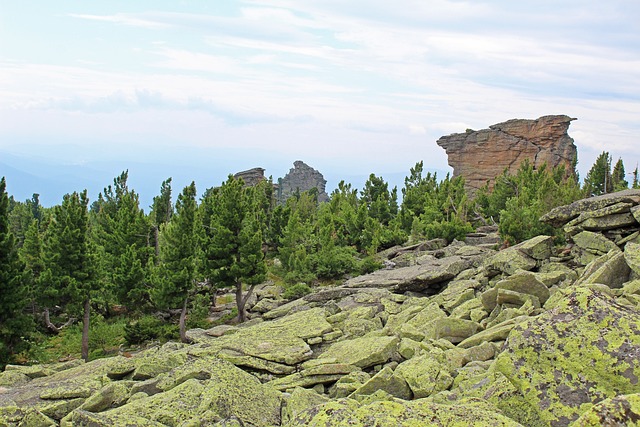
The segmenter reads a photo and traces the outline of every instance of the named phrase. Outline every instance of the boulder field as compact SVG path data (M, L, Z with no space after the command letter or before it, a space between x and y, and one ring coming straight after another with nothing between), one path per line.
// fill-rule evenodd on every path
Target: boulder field
M0 426L424 426L640 426L640 191L629 191L580 201L553 211L543 219L565 229L568 245L557 248L551 236L540 236L501 251L495 250L496 235L488 228L471 235L466 243L433 241L390 249L379 255L387 261L385 269L348 280L338 287L324 287L302 298L286 302L275 285L263 284L252 302L252 319L245 324L188 331L193 344L170 343L144 350L130 357L120 356L87 362L74 361L32 366L9 365L0 375Z

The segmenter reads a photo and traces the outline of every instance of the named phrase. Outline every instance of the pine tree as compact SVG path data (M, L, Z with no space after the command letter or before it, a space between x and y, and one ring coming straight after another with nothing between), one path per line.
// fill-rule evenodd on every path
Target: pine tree
M640 188L638 166L636 166L635 170L634 168L633 177L632 188L635 189L636 189Z
M126 171L114 179L113 186L108 186L99 196L92 210L95 212L95 222L94 235L96 243L101 249L101 276L104 282L105 296L108 300L110 295L114 295L118 303L126 306L130 309L140 309L149 303L148 290L144 275L144 270L151 256L149 247L150 231L150 225L148 220L140 206L138 194L127 186L128 172Z
M153 202L151 207L150 218L152 226L151 230L152 234L153 246L155 249L156 258L159 257L159 239L160 228L169 222L174 212L174 209L172 205L172 192L171 183L172 179L171 177L161 183L160 195L153 198Z
M163 228L162 241L160 248L160 260L159 275L161 279L160 286L155 289L153 296L156 303L163 308L174 308L181 305L182 309L180 319L180 337L183 342L189 342L186 333L186 320L189 297L195 288L199 253L199 245L198 241L199 225L197 216L196 187L194 181L188 186L186 186L178 197L176 204L176 210L169 223Z
M245 191L243 179L235 179L231 174L227 181L219 188L209 194L202 203L206 204L204 224L205 240L204 246L205 258L205 275L216 287L231 287L235 288L239 322L244 322L246 318L245 306L256 285L264 280L266 273L266 266L262 250L263 236L260 223L255 211L256 204L251 198L252 191ZM247 293L243 296L243 285L249 285Z
M625 178L626 174L623 162L621 158L619 158L614 167L611 176L613 188L613 191L621 191L627 189L629 185Z
M70 312L81 311L83 318L83 328L81 350L83 359L88 361L88 340L90 317L91 298L97 287L97 264L95 248L92 244L89 227L87 190L81 193L65 194L62 204L54 208L52 221L48 229L44 249L44 261L45 269L41 276L40 287L37 293L40 305L45 308L45 320L52 331L57 332L57 328L48 320L48 308L53 305L57 305ZM82 307L77 306L80 301Z
M607 152L602 152L598 157L586 176L584 183L584 189L588 195L593 196L609 193L613 191L614 187L612 182L611 165L611 155Z
M8 362L12 360L13 355L27 347L24 339L31 331L32 326L30 316L23 314L28 302L28 296L23 274L23 266L18 255L18 250L14 236L9 230L8 212L9 200L6 190L6 182L4 176L0 181L0 370Z
M42 238L39 229L38 220L34 219L27 230L23 245L19 251L20 258L25 266L25 273L27 286L29 290L29 297L32 302L32 310L35 315L35 288L45 267L43 257Z

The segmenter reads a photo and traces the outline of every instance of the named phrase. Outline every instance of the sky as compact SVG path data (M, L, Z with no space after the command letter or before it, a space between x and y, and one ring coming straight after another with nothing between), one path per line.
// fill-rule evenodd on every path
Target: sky
M633 0L539 0L535 1L485 0L464 1L444 0L224 0L212 1L140 0L134 1L0 0L0 175L7 175L8 191L21 201L37 191L45 203L58 203L64 193L88 188L92 198L123 170L129 169L129 182L148 204L166 177L173 176L175 193L194 178L200 190L220 184L228 174L259 166L275 178L284 176L296 160L302 160L326 175L330 192L342 178L359 188L371 172L399 185L418 160L441 176L450 171L445 152L434 142L442 135L483 128L514 118L534 119L548 114L565 114L578 119L568 129L578 148L578 170L583 177L602 150L622 160L630 173L640 159L640 2Z

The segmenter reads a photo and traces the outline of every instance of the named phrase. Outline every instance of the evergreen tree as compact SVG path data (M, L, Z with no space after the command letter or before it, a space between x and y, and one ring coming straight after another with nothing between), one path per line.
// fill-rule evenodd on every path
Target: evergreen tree
M156 258L159 257L159 235L161 226L169 222L173 214L174 210L172 204L172 192L171 183L172 179L171 177L161 183L160 195L153 198L153 203L151 207L150 218L152 226L151 230L152 234L153 246L155 249Z
M113 186L109 186L99 195L98 200L94 205L96 227L93 229L97 245L101 248L101 268L105 297L108 301L110 293L114 295L118 303L126 306L130 309L140 309L149 303L148 288L144 274L144 270L151 256L149 247L150 225L148 220L140 206L138 193L129 189L127 184L128 172L126 171L114 179Z
M619 191L627 189L629 185L625 178L626 174L623 162L621 158L619 158L615 165L611 174L612 183L613 187L613 191Z
M35 315L35 297L34 292L41 275L45 268L44 264L43 255L42 239L38 226L38 222L35 218L26 232L24 244L19 251L20 258L25 266L25 278L29 292L29 298L31 302L32 310Z
M492 217L499 225L499 231L502 238L512 243L519 242L543 234L553 235L559 231L550 226L539 221L540 217L555 207L568 204L584 196L574 173L567 176L563 167L558 167L551 171L544 164L536 169L529 160L525 160L515 174L509 174L507 170L500 176L496 178L493 191L489 192L487 188L481 190L476 199L478 210L484 218Z
M199 246L198 240L199 226L197 214L196 190L195 181L186 186L178 197L176 204L176 210L169 223L163 228L162 237L162 244L160 248L160 263L159 272L160 282L153 295L154 299L158 305L164 308L171 308L182 305L180 320L180 337L183 342L189 341L186 335L186 320L189 297L195 288L198 270Z
M414 218L419 217L424 213L428 193L434 192L437 186L437 174L428 172L423 178L423 160L410 169L409 177L405 177L405 187L402 189L403 199L400 212L400 223L405 232L411 232L414 222Z
M23 265L19 259L16 241L9 229L8 213L9 199L6 190L6 182L4 176L0 181L0 370L6 363L11 361L13 356L18 352L27 347L24 338L32 331L31 318L23 313L28 303L28 296L23 274Z
M299 282L308 282L316 278L312 271L312 265L309 257L315 250L313 240L313 227L309 221L302 221L298 211L293 211L290 216L287 224L282 233L280 240L278 255L285 273L285 280L290 283Z
M638 166L636 166L635 170L634 168L633 177L632 188L635 189L636 189L640 188L639 177L638 170Z
M172 204L172 189L171 185L172 179L171 177L162 182L161 187L160 194L154 197L151 209L151 216L155 225L160 225L168 223L173 215L174 210Z
M210 193L203 202L206 206L203 222L205 237L204 249L205 255L205 274L216 287L231 287L235 288L239 322L244 322L246 318L245 306L256 285L264 280L266 273L266 266L262 250L263 238L260 221L256 213L256 203L250 196L255 193L245 188L243 179L235 179L231 174L218 190ZM243 298L243 285L248 285L249 289Z
M45 307L45 317L51 330L57 331L56 327L52 325L48 318L48 308L53 305L57 305L70 312L81 311L83 315L82 356L84 360L88 360L88 340L90 317L91 298L97 287L96 269L97 265L95 250L91 242L88 215L88 202L86 190L81 193L66 194L61 205L54 207L53 219L48 229L44 249L44 261L45 269L41 276L40 287L37 293L39 300L40 306ZM77 306L80 301L83 308Z
M611 155L607 152L602 152L598 157L593 165L585 177L584 186L585 192L590 196L594 196L609 193L615 189L612 181L611 166Z

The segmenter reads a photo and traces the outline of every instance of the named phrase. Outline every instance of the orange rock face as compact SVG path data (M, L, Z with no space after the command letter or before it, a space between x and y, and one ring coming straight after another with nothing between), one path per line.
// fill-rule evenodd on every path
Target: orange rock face
M535 120L515 119L493 125L486 129L475 131L469 130L465 133L460 133L441 137L436 143L446 150L449 165L453 168L453 176L465 176L467 190L472 194L487 183L492 184L493 180L507 168L510 172L515 173L524 159L529 159L537 168L546 162L549 167L564 165L568 173L573 173L573 166L577 153L574 141L568 134L569 123L574 119L564 115L552 115L541 117Z

